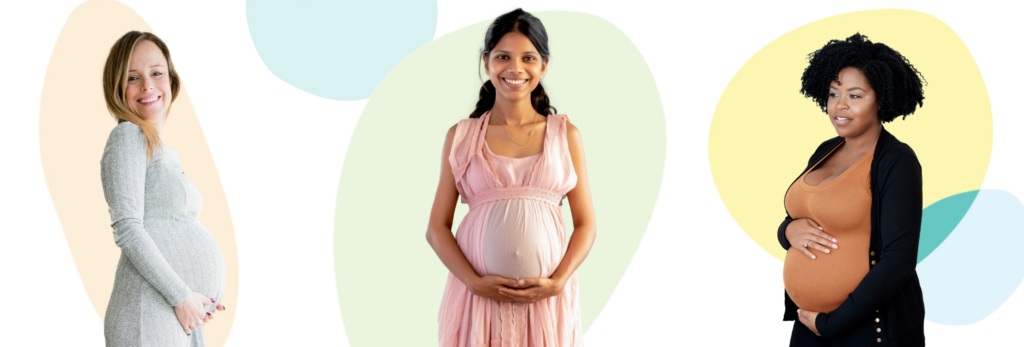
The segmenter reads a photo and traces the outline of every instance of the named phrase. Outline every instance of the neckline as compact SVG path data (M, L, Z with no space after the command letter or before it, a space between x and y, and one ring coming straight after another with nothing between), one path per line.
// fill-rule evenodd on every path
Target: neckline
M505 159L514 160L519 160L530 159L539 157L544 151L542 147L542 151L532 155L523 157L510 157L497 154L492 151L489 147L485 139L484 143L484 147L489 155Z
M806 190L811 191L824 189L843 179L862 165L866 160L866 158L873 158L874 150L876 146L872 146L866 153L859 158L838 176L827 182L821 183L817 185L811 185L805 182L806 175L813 171L814 169L828 158L838 149L845 144L845 138L842 142L834 148L801 176L799 180L800 186Z
M541 151L535 154L523 157L510 157L494 153L489 147L486 138L490 115L490 111L487 111L484 116L483 123L484 128L483 131L483 145L486 149L488 153L494 156L514 160L527 159L539 156L547 151L548 140L550 129L550 116L545 116L545 126L544 133L541 140L542 142L542 147Z

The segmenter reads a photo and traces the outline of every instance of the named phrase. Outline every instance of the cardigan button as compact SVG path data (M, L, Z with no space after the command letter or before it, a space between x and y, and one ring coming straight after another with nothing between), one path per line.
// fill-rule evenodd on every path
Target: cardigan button
M875 320L876 323L880 322L880 320L881 319L877 318Z
M871 263L871 265L876 265L876 261L872 260Z
M881 331L881 329L880 328L876 328L876 332L880 333Z
M876 342L877 341L879 344L881 342L881 338L877 338Z
M875 254L874 250L873 252L872 250L870 253L871 256L874 256Z

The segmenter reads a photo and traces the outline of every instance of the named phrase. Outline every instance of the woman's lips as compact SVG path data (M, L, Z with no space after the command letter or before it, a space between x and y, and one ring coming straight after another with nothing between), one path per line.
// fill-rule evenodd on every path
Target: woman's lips
M848 124L854 120L845 116L836 116L832 119L834 119L834 123L837 125L844 125Z
M509 88L514 89L519 89L526 85L527 80L529 79L519 79L501 78L501 79L505 85Z
M154 95L152 96L148 96L144 98L139 99L136 101L145 106L148 106L153 104L160 100L163 97L159 95Z

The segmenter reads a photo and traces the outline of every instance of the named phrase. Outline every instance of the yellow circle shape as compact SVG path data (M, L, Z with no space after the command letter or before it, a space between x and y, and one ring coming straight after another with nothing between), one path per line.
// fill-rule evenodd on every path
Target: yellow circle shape
M834 16L810 23L785 34L764 47L743 65L730 82L716 107L709 135L709 156L713 177L722 200L735 220L754 241L781 261L786 254L777 241L777 228L786 216L783 200L789 186L802 172L810 156L821 142L837 135L827 117L815 103L800 94L801 76L808 63L807 56L833 39L843 39L859 32L875 42L884 43L904 55L926 78L924 106L913 114L884 125L886 129L915 150L923 168L924 206L958 193L979 189L986 173L992 148L992 114L987 92L980 71L965 45L951 28L940 20L924 13L906 10L872 10Z

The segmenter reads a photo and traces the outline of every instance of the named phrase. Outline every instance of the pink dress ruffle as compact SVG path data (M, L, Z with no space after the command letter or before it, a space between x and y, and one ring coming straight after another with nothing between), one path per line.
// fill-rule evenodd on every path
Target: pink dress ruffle
M464 119L458 123L449 159L462 202L470 205L470 211L458 227L455 239L469 262L480 275L495 275L512 278L549 277L561 260L566 246L565 231L560 206L565 194L575 187L577 179L567 144L565 115L548 115L542 153L524 158L507 158L490 152L484 137L489 119L489 112L478 118ZM560 294L535 303L501 302L473 295L461 281L449 274L439 314L439 341L441 347L582 347L582 330L577 277L573 274Z

